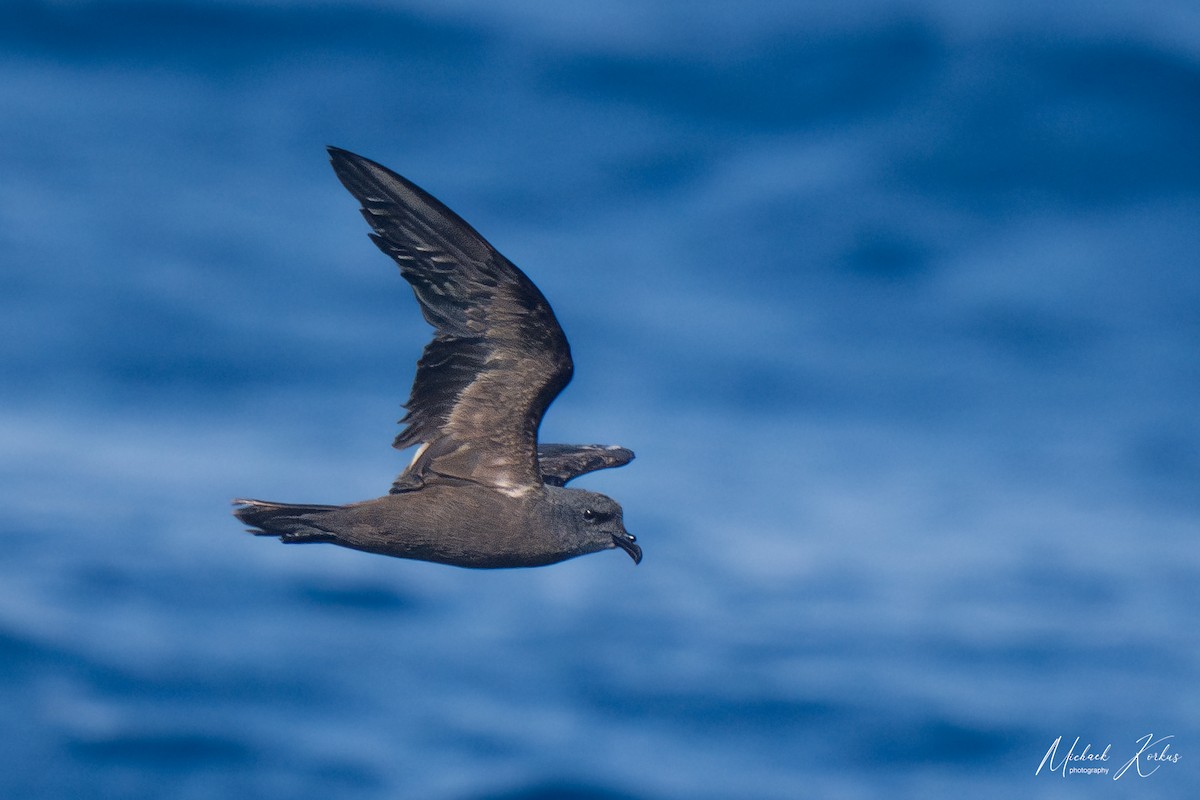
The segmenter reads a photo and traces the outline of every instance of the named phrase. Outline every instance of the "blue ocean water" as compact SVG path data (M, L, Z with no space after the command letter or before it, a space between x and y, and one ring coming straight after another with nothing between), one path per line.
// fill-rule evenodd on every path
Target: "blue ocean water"
M1200 753L1200 413L1200 17L1190 2L756 3L515 2L17 2L0 6L0 492L4 554L0 561L0 796L18 798L370 798L501 799L1194 797ZM640 567L610 552L535 571L473 572L322 547L288 548L244 535L228 509L233 496L338 503L380 495L408 459L389 447L428 328L395 268L377 252L322 152L329 143L375 158L418 182L464 216L543 288L572 342L577 374L542 426L547 440L617 442L639 453L631 466L580 482L618 498L647 555ZM1058 736L1111 754L1105 776L1035 770ZM1147 762L1113 780L1149 733L1181 760Z

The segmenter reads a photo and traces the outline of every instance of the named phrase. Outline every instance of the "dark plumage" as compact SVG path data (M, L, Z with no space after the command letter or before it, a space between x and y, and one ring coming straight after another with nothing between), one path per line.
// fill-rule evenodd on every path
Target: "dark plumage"
M604 495L564 486L586 472L627 464L634 453L617 446L538 444L537 433L544 411L571 379L573 366L568 343L547 301L534 284L462 219L413 183L369 160L332 146L329 151L336 175L361 204L375 244L398 263L435 335L421 356L395 448L420 444L412 461L383 497L343 506L293 505L254 500L236 500L234 514L259 535L275 536L285 543L326 542L385 555L479 568L539 566L618 546L640 563L641 549L623 526L621 506Z

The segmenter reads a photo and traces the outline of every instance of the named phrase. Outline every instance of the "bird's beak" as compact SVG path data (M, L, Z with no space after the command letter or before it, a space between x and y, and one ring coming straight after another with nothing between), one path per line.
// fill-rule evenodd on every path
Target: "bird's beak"
M628 532L622 531L621 532L612 534L615 545L626 551L637 565L642 559L642 548L636 544L636 537Z

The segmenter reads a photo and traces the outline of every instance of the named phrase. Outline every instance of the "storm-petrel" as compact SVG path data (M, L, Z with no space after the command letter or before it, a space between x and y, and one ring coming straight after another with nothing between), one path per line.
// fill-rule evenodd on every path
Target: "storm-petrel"
M544 411L570 380L574 368L567 341L546 299L530 279L456 214L413 183L371 160L331 146L328 153L338 178L360 203L374 243L397 263L435 334L419 360L396 449L419 445L412 460L383 497L342 506L285 504L239 498L233 513L258 535L276 536L284 543L326 542L385 555L476 568L533 567L619 546L639 563L643 552L623 526L621 505L602 494L564 486L582 473L628 464L634 453L618 446L538 444L537 434Z

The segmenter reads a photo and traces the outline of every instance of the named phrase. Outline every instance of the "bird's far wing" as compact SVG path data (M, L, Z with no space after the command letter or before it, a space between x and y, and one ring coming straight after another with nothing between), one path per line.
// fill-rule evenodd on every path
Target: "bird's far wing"
M589 472L622 466L628 463L635 457L631 450L613 445L584 445L540 444L538 448L539 462L543 480L547 484L555 486L563 486L572 479Z
M543 482L548 485L561 487L573 479L590 472L624 466L636 456L631 450L616 445L585 445L539 444L537 450ZM393 483L390 493L400 493L414 490L423 484L406 470Z
M517 495L542 487L537 458L536 433L545 410L571 378L573 368L568 343L547 301L534 284L462 219L425 191L379 164L331 146L330 159L340 181L359 201L377 247L396 261L404 278L410 283L426 320L436 329L420 360L395 448L423 445L392 491L402 491L436 478L471 481Z

